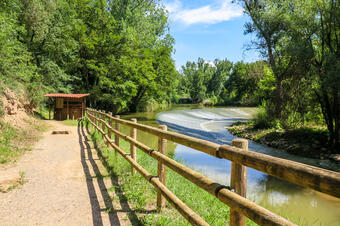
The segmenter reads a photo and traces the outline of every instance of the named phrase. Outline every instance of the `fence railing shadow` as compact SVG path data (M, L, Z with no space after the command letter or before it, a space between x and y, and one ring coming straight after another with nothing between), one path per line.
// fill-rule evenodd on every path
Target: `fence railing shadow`
M104 158L97 142L89 139L90 131L88 125L84 126L83 121L79 121L78 126L79 142L81 149L81 160L85 175L86 175L86 180L92 211L93 225L103 225L102 212L107 212L109 217L110 225L121 225L118 213L122 212L126 213L131 225L142 225L138 218L137 213L147 214L156 212L156 210L147 210L133 209L128 202L118 181L118 176L115 174L105 158ZM108 176L102 174L96 162L99 159L94 159L94 150L109 174L110 184L115 187L113 195L117 197L119 201L120 208L114 208L109 192L110 187L106 184L104 180ZM99 202L99 194L102 198L104 200L105 208L101 208ZM98 183L98 185L100 192L96 192L94 183ZM90 173L93 171L94 175Z

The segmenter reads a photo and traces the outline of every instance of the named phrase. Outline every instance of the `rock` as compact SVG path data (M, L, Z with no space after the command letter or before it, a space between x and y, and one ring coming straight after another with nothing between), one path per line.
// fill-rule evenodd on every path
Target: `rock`
M333 154L329 156L331 160L338 162L340 162L340 154Z
M8 115L15 115L16 113L15 109L12 107L8 106L7 105L5 109Z

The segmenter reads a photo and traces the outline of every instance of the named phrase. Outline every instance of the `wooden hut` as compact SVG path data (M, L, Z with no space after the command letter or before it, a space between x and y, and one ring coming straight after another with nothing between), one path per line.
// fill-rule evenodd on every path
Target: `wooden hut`
M53 99L54 107L54 111L53 118L56 120L77 119L83 117L85 113L86 103L86 96L90 95L88 94L66 94L59 93L55 94L47 94L43 96ZM50 103L49 106L49 119L51 119L51 105ZM49 103L53 102L49 101Z

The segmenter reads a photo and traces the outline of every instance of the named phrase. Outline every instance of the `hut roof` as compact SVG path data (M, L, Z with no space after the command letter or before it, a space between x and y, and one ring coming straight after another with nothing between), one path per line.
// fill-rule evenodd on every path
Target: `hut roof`
M89 96L89 94L68 94L60 93L56 93L54 94L46 94L43 96L48 97L63 98L81 98L87 96Z

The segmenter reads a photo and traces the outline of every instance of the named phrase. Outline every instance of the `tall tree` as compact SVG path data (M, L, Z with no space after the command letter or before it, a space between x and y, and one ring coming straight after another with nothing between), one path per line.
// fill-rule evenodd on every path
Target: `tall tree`
M271 103L274 105L274 117L284 120L290 115L286 113L297 111L303 115L308 107L313 105L313 99L308 96L316 96L322 110L324 120L327 126L329 133L329 144L335 148L339 147L340 132L339 125L340 110L339 93L340 86L338 70L339 72L340 50L340 19L339 2L334 0L328 1L319 0L315 1L306 1L302 2L297 0L287 1L283 1L263 0L259 1L251 0L242 0L241 3L244 7L245 11L251 18L252 22L247 24L246 28L246 32L252 33L254 32L257 36L256 46L267 59L272 70L276 81L276 85ZM306 100L312 101L306 105Z

